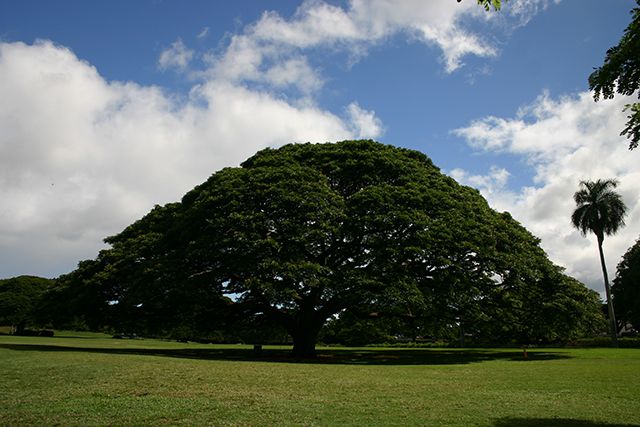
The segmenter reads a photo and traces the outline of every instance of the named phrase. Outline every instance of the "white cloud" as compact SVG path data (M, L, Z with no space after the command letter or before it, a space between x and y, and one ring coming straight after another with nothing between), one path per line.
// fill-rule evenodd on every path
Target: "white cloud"
M501 195L506 191L506 185L510 175L511 175L506 169L492 166L488 174L486 175L473 175L462 169L458 168L453 170L448 174L457 181L473 187L479 189L485 196L494 197Z
M194 55L194 52L185 46L181 39L178 39L168 48L162 51L158 61L158 65L161 70L166 70L172 68L174 68L180 71L185 70L188 66Z
M259 21L247 28L247 33L250 37L267 43L305 48L314 47L321 44L327 44L357 40L361 40L366 37L360 28L358 28L349 12L338 6L334 6L320 1L306 1L299 7L291 20L287 20L275 12L265 12Z
M324 79L311 59L316 49L346 53L353 59L364 55L369 48L397 35L440 49L447 73L459 68L467 55L489 57L498 54L494 44L468 29L467 23L500 20L498 13L485 13L472 1L370 0L353 0L344 8L316 0L307 0L290 19L271 12L229 39L229 44L216 54L198 54L178 39L157 58L159 70L174 69L200 79L185 102L177 102L160 88L104 80L93 66L78 59L70 50L45 41L30 45L19 43L0 43L0 180L0 277L24 273L50 275L70 271L77 260L94 256L104 237L117 232L157 204L175 200L220 167L237 164L260 148L292 142L337 140L358 137L377 137L385 131L379 117L354 102L347 106L343 118L315 106L314 95L323 87ZM194 59L202 59L208 69L193 70ZM205 27L196 37L202 39L209 33ZM298 98L290 93L291 88L300 93Z
M373 139L382 135L384 131L382 121L378 118L377 118L374 111L368 111L361 108L358 104L354 102L348 105L346 111L354 133L358 139Z
M322 80L315 72L309 64L306 58L302 57L296 57L287 60L281 63L276 64L263 74L265 80L275 87L280 88L286 87L291 85L297 87L302 93L310 93L319 90L323 84Z
M472 176L461 170L452 171L452 175L464 183L478 187L496 209L509 211L530 230L542 239L542 245L553 260L567 268L567 272L602 292L603 287L601 271L594 237L583 238L570 224L570 216L575 206L572 196L578 188L579 180L594 180L600 178L616 178L620 180L619 191L628 207L627 225L617 235L605 238L604 246L608 269L611 277L615 276L615 268L621 257L640 235L640 173L637 167L637 152L628 152L626 139L618 135L626 120L621 107L630 100L622 97L596 103L590 93L585 92L573 97L552 98L548 93L544 93L530 105L521 109L514 118L489 117L475 121L465 128L456 130L456 134L465 138L471 147L488 152L504 152L520 156L523 164L534 169L535 173L532 185L516 189L495 185L495 168L486 177Z
M265 55L265 49L262 49L256 41L249 37L241 35L234 35L231 40L223 55L219 57L213 56L205 57L211 66L209 70L202 75L206 78L225 79L232 82L247 80L256 80L260 78L260 71Z
M221 167L235 165L262 148L293 142L321 142L352 138L367 120L356 123L315 107L313 103L299 104L288 102L273 95L222 81L209 81L193 88L187 101L177 104L159 88L105 81L94 67L76 57L70 50L45 41L32 45L20 43L0 43L0 93L4 94L0 107L0 204L0 277L24 273L50 275L70 271L78 260L95 257L103 238L117 232L144 214L154 205L178 200L187 191ZM375 116L362 110L361 115L369 117L369 124L376 123Z
M405 0L351 0L345 8L316 0L307 0L299 7L291 18L287 19L275 12L265 12L258 21L246 27L242 33L233 35L227 48L217 56L207 55L211 68L201 74L209 78L226 79L232 82L255 82L271 84L279 88L290 86L307 92L319 88L322 80L304 56L314 49L331 49L348 53L353 59L363 56L370 47L383 42L390 37L401 34L413 41L417 41L438 48L442 53L441 59L448 74L464 65L463 58L467 56L492 57L499 54L495 44L467 28L470 21L479 22L499 21L506 27L517 27L547 5L548 0L515 0L505 5L505 13L486 13L473 2Z
M504 10L511 16L517 18L518 22L518 26L526 25L531 19L541 11L546 9L551 3L558 4L561 0L518 0L506 3Z

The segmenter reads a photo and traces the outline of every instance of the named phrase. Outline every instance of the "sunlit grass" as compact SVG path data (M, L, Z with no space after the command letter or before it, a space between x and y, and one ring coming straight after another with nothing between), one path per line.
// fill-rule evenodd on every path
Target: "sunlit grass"
M574 349L532 350L527 361L518 350L378 349L321 349L318 361L297 361L290 358L285 348L266 347L260 355L247 346L187 344L154 340L115 340L105 336L64 333L52 338L0 336L0 425L139 425L143 424L230 425L356 425L565 426L640 425L640 349Z

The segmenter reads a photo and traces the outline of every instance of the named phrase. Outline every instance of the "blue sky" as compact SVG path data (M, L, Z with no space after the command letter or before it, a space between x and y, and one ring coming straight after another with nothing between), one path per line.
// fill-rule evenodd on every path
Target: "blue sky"
M625 99L594 103L590 96L586 79L593 68L600 65L607 49L617 43L630 18L633 0L509 0L499 13L486 13L471 0L397 1L392 0L187 2L154 0L97 2L55 1L0 2L0 194L0 278L29 273L52 277L70 271L80 259L94 258L105 236L116 233L155 205L173 201L221 167L234 166L260 148L304 141L320 142L365 137L426 152L445 173L480 190L496 210L507 210L539 237L551 258L594 289L601 290L599 267L594 239L585 239L568 226L573 194L581 178L617 177L630 211L628 226L618 235L605 241L609 267L613 272L620 257L640 234L640 182L634 153L626 151L627 142L618 135L625 118L620 111Z

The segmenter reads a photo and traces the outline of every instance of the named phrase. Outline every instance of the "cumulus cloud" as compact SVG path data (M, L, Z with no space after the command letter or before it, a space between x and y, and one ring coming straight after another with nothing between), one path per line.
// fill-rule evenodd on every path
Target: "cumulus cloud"
M319 88L322 80L304 57L315 49L327 49L346 52L353 58L361 57L371 47L402 33L407 39L435 47L441 51L441 60L447 73L451 73L464 65L463 58L470 55L481 57L495 57L499 52L494 43L468 28L469 23L500 21L503 27L513 28L521 25L549 4L549 0L515 0L505 4L504 13L486 13L473 2L402 0L353 0L343 7L316 0L306 0L296 11L292 17L286 18L275 12L265 12L258 21L246 27L242 32L231 37L228 47L218 55L207 55L210 68L201 74L218 79L224 78L234 82L252 81L271 84L281 87L286 85L307 91Z
M177 200L187 191L221 167L235 165L262 148L294 142L321 142L353 138L368 121L357 116L342 118L308 103L303 105L288 102L270 93L257 91L223 81L208 81L192 88L188 100L178 103L159 88L104 80L92 65L78 59L69 49L45 41L34 44L0 43L0 91L3 95L0 111L0 197L0 276L29 273L49 276L70 271L78 260L94 257L104 237L116 233L155 205ZM369 124L377 122L372 114L361 110L360 115L369 117Z
M168 48L162 51L158 61L158 65L161 70L166 70L172 68L179 70L185 70L188 66L194 55L193 51L187 48L181 39L178 39ZM206 35L206 33L202 36Z
M604 247L610 276L614 276L616 266L626 249L632 245L640 234L640 173L637 167L637 153L629 153L625 139L618 134L626 119L621 107L631 100L621 97L596 103L588 91L572 97L553 98L545 92L530 105L523 107L513 118L487 117L473 122L468 127L456 130L456 134L465 138L469 145L478 150L494 153L507 153L521 157L523 167L534 168L533 184L514 189L510 188L501 177L508 175L493 167L485 176L475 176L461 170L451 171L452 175L463 183L479 188L496 209L509 211L530 230L542 239L542 246L554 261L567 268L567 272L602 292L603 288L595 237L584 238L570 225L570 216L575 206L572 197L581 180L594 180L600 178L616 178L620 180L619 191L628 207L627 225L617 235L605 238Z
M341 117L318 107L313 99L325 82L313 57L318 49L343 53L354 59L365 54L368 49L398 35L440 50L445 70L450 73L461 67L466 56L492 57L498 53L494 43L471 30L467 24L502 20L508 26L523 20L512 13L485 13L472 1L366 0L351 0L344 8L316 0L307 0L287 19L271 11L229 38L228 44L213 53L195 52L179 38L158 56L158 69L181 71L198 82L180 103L160 88L105 80L93 66L77 58L69 49L44 41L31 45L20 43L0 43L0 129L0 260L0 277L26 273L49 276L70 271L78 260L95 256L103 237L117 232L156 205L175 200L214 171L224 166L234 165L261 148L292 142L329 141L358 137L377 138L385 129L377 115L354 102L346 106ZM504 12L519 4L547 4L542 0L509 0ZM523 8L519 16L529 16L537 10ZM209 34L206 27L195 37L202 40ZM194 69L194 64L204 64L204 69Z

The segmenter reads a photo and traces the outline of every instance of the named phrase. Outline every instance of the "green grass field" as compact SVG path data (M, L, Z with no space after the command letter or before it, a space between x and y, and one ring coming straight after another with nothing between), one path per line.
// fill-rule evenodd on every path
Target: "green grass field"
M95 334L68 334L50 338L0 336L0 425L322 425L527 426L621 426L640 425L640 349L544 349L530 351L526 361L518 349L354 349L321 348L318 361L301 362L290 359L286 348L266 347L260 355L247 346L186 344L153 340L118 340Z

